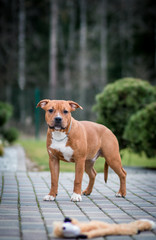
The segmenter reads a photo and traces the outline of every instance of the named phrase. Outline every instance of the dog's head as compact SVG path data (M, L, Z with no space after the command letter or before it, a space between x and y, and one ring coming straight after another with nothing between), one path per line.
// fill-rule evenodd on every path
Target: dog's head
M45 100L41 100L37 105L37 107L40 107L44 109L45 111L45 117L47 124L49 127L51 129L59 131L67 129L70 124L71 120L71 112L76 110L78 108L83 109L79 104L73 101L55 100L43 99Z

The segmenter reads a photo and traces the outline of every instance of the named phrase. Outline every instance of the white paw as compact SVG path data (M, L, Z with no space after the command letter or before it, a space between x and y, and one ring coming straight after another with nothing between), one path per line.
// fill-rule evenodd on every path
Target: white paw
M122 197L120 193L116 193L115 196L118 197Z
M44 196L43 200L46 201L54 201L55 199L56 198L50 195L45 195L47 196Z
M78 202L82 201L82 198L80 194L73 193L71 197L71 201Z
M156 229L156 223L154 221L146 219L139 219L142 221L146 221L150 223L151 225L151 229Z

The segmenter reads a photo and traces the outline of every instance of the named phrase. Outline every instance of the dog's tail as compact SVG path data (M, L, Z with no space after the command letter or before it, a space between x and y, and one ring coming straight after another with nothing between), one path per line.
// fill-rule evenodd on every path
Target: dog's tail
M105 160L104 171L104 179L105 183L107 183L108 175L108 167L109 167L106 161Z

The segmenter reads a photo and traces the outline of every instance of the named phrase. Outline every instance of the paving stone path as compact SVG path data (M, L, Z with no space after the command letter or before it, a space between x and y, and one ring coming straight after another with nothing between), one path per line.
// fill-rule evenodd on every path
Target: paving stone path
M104 184L102 172L97 175L94 189L91 195L87 197L85 196L82 197L83 201L76 203L70 201L70 197L72 192L74 177L74 173L60 173L59 186L58 195L56 201L50 202L43 201L43 196L49 192L50 184L50 176L49 172L40 172L12 171L0 171L0 240L48 240L55 239L52 232L52 221L62 221L65 216L76 218L81 221L98 220L113 223L129 222L137 219L144 218L152 220L156 222L156 171L136 170L137 169L132 170L128 169L127 184L127 194L126 198L116 198L115 193L119 187L119 181L117 176L111 170L109 173L108 183ZM152 240L156 239L156 231L147 231L134 236L112 236L96 239L115 240L139 240ZM87 186L88 180L87 175L84 175L83 182L83 189Z

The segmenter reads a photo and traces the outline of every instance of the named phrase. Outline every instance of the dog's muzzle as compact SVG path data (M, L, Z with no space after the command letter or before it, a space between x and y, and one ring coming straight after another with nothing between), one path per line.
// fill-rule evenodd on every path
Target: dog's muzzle
M61 130L62 126L62 118L60 117L55 117L54 122L54 128L60 128Z
M62 118L60 117L55 117L54 119L56 126L58 123L58 125L62 123Z
M48 125L50 129L65 129L62 125L62 118L60 117L56 117L54 118L54 122L53 126Z

